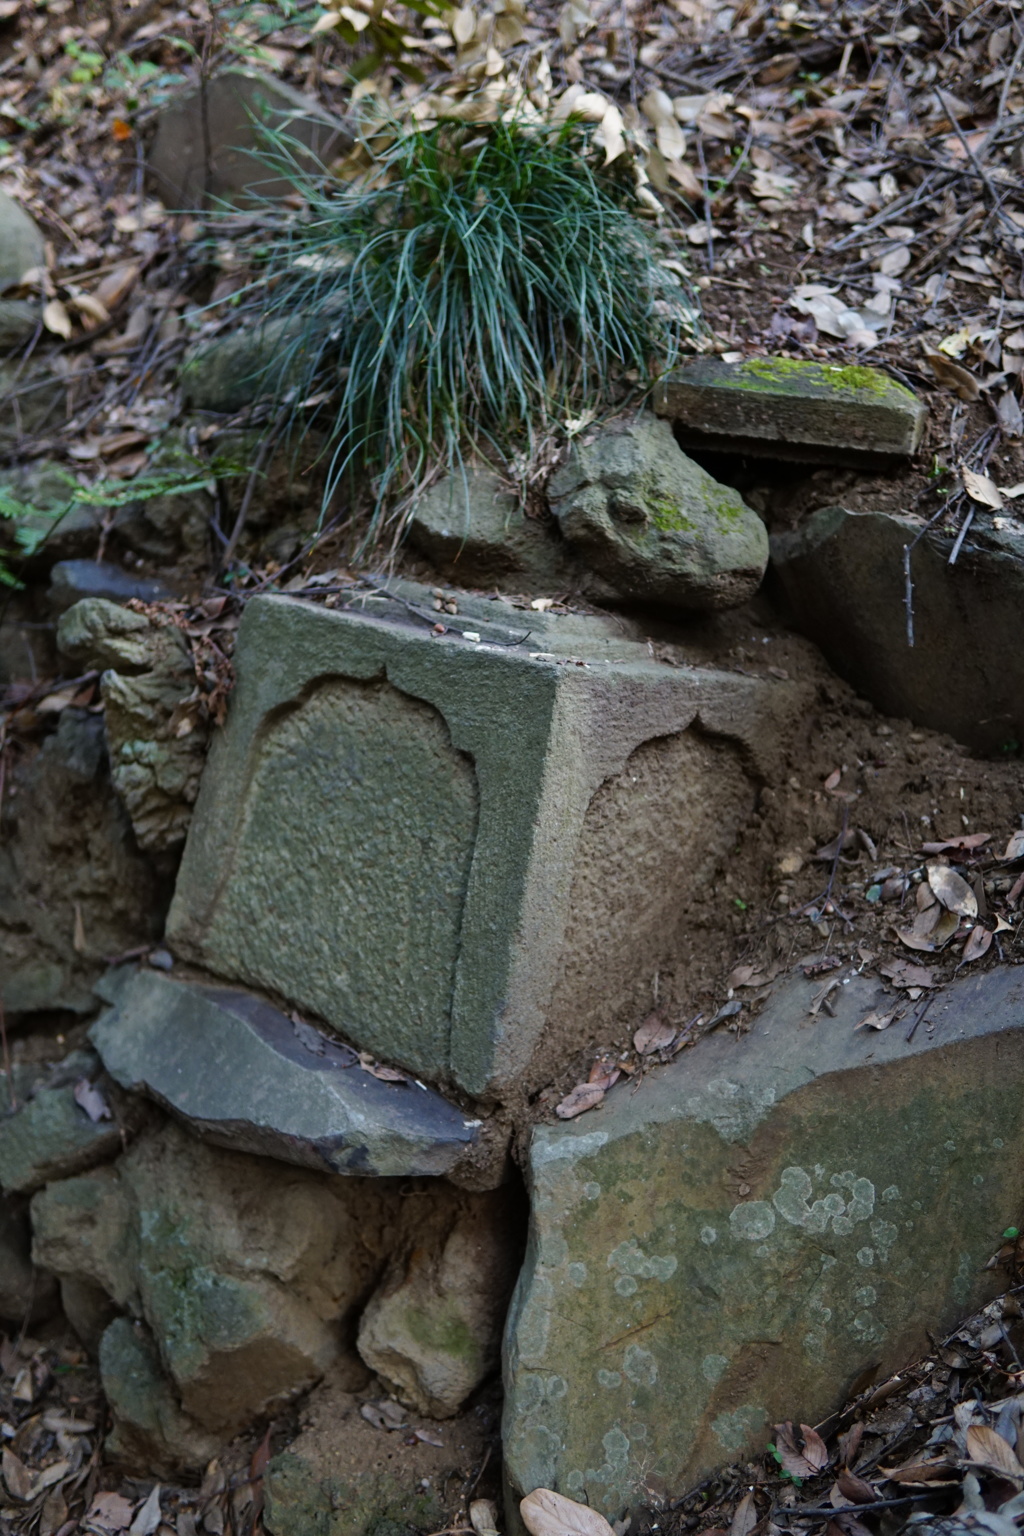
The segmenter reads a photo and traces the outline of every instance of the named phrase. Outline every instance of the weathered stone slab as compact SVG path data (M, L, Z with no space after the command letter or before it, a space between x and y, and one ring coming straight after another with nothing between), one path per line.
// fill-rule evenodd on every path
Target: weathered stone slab
M158 579L133 576L112 563L85 559L59 561L52 569L49 596L50 604L54 611L60 613L81 599L99 598L121 603L135 599L145 602L156 602L170 599L174 594L166 584Z
M838 1405L843 1391L863 1368L880 1361L883 1375L928 1348L925 1327L938 1333L995 1291L999 1279L982 1269L1024 1207L1024 1170L1018 1152L1024 1132L1024 972L1007 967L956 984L932 1000L912 1039L906 1023L879 1033L855 1027L880 999L880 984L856 974L836 992L836 1018L808 1014L817 982L791 981L770 1001L746 1037L711 1036L636 1091L614 1092L603 1108L566 1126L538 1128L529 1151L532 1233L507 1328L504 1438L509 1478L517 1494L549 1487L615 1516L658 1493L677 1494L719 1465L764 1451L772 1423L788 1418L817 1423Z
M232 203L282 197L292 189L281 169L267 165L267 147L260 134L260 125L287 135L289 151L308 166L340 153L351 143L351 136L340 122L326 114L317 102L278 80L247 69L233 67L203 82L199 88L175 98L161 110L148 160L148 171L167 207L179 210L203 209L224 201Z
M927 413L923 404L906 388L878 369L859 366L839 366L779 357L753 358L734 365L713 357L702 357L667 375L655 391L654 410L674 421L677 436L684 446L764 455L775 458L857 465L906 457L918 450Z
M1017 640L1024 597L1024 528L995 528L989 515L979 515L952 568L948 563L953 538L933 531L920 540L912 554L914 647L907 645L904 550L921 532L921 523L885 512L852 512L835 505L815 512L797 530L772 537L772 560L792 609L795 623L820 646L833 668L882 711L946 733L979 752L990 753L1024 741L1024 657Z
M325 609L280 596L255 598L247 606L234 653L238 679L224 732L213 742L182 864L167 933L172 949L211 971L274 991L319 1016L358 1045L436 1081L453 1080L472 1094L524 1095L590 1040L648 1005L650 978L677 939L672 913L726 853L755 801L757 769L805 704L801 686L693 666L658 663L641 630L617 620L520 613L501 603L460 598L460 617L435 636L428 590L403 585L403 603L383 599L358 611Z
M91 1038L111 1075L125 1088L144 1092L176 1113L206 1139L233 1150L261 1154L303 1167L343 1174L404 1176L448 1174L467 1157L476 1137L476 1124L431 1090L381 1081L355 1063L354 1053L308 1025L299 1026L264 1000L249 993L177 980L149 969L124 975L114 991L114 1003L92 1027Z
M29 271L45 267L45 252L43 235L32 217L18 202L0 191L0 291L18 286ZM31 335L39 320L41 305L24 299L0 297L0 348L15 346Z
M681 451L668 424L645 412L591 432L573 443L567 463L556 472L548 485L549 504L573 553L598 572L621 597L685 611L709 611L741 605L759 588L768 560L768 536L762 521L733 488L721 484Z

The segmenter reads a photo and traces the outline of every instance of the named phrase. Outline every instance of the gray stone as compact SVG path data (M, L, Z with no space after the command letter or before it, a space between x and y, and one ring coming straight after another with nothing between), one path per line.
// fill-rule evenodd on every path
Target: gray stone
M41 1088L15 1112L0 1121L0 1186L5 1194L34 1192L45 1184L86 1170L117 1155L122 1145L120 1127L112 1117L94 1123L74 1097L74 1085L69 1083L59 1087ZM87 1061L92 1061L92 1076L96 1075L98 1063L92 1053L75 1053L82 1058L80 1069L87 1081Z
M99 1362L104 1392L114 1420L114 1427L104 1446L111 1460L134 1465L147 1475L167 1477L202 1466L222 1448L220 1438L203 1429L182 1410L171 1385L161 1366L159 1354L150 1334L143 1324L118 1317L104 1331L99 1347Z
M203 1137L234 1150L262 1154L304 1167L344 1174L403 1176L449 1173L465 1160L476 1138L474 1123L432 1091L381 1081L357 1065L354 1054L308 1024L298 1025L268 1003L251 994L175 980L150 970L130 973L117 987L115 1003L92 1028L90 1036L112 1076L125 1088L145 1092L183 1118Z
M79 666L102 668L101 690L112 781L128 812L140 848L160 853L180 847L186 835L205 762L210 724L186 709L196 684L194 664L180 631L98 597L82 600L66 611L59 622L58 647Z
M185 401L190 408L197 411L233 414L266 397L273 397L288 379L279 369L281 350L295 339L303 326L298 319L286 319L253 324L196 346L185 355L181 370L181 383Z
M498 1367L502 1323L522 1253L520 1234L510 1212L507 1191L468 1195L438 1190L429 1205L408 1201L395 1251L381 1284L361 1316L357 1343L361 1357L399 1401L436 1419L457 1415L468 1397Z
M449 577L471 585L508 584L518 578L532 590L554 591L575 585L580 574L556 531L539 519L525 516L518 496L493 472L480 469L450 475L434 486L417 502L408 529L409 542Z
M816 1424L840 1406L850 1383L864 1367L880 1361L881 1377L929 1349L926 1327L938 1335L994 1292L1000 1282L983 1268L1024 1206L1024 1168L1015 1153L1024 1134L1024 980L1019 969L1003 968L954 984L930 1000L924 1028L858 1031L857 1023L887 999L879 983L854 971L834 993L835 1018L808 1015L818 981L787 981L740 1039L713 1034L635 1091L613 1091L603 1108L570 1124L537 1128L528 1155L533 1217L526 1259L507 1326L504 1440L509 1478L517 1494L542 1486L582 1499L615 1519L629 1506L680 1493L720 1465L762 1454L773 1422L790 1417Z
M912 392L880 370L861 366L841 366L780 357L754 358L735 364L712 357L702 357L667 375L655 390L654 407L658 414L672 418L683 446L831 464L886 464L915 453L920 443L927 411Z
M357 611L329 610L284 597L256 597L247 604L234 653L238 679L225 727L214 741L182 862L167 933L172 949L215 973L266 988L311 1011L359 1045L435 1081L453 1080L471 1094L523 1099L577 1052L647 1006L651 977L680 937L666 914L724 858L756 800L755 774L809 701L804 686L655 659L643 633L622 621L531 613L528 620L501 602L460 598L460 616L446 635L433 635L429 591L408 584L399 590L421 619L397 601L354 599Z
M197 89L171 99L161 110L148 160L148 172L166 206L178 210L199 210L222 203L239 204L282 197L292 190L292 182L270 163L260 125L286 136L288 153L305 169L335 158L352 144L351 134L342 122L328 115L314 99L304 96L280 80L243 68L230 68L202 82Z
M127 817L109 780L102 718L77 709L63 711L57 730L34 756L21 758L12 774L17 793L4 795L0 833L0 987L7 1016L57 1008L91 1013L95 1006L91 985L106 967L107 959L159 937L166 900L163 880L137 849Z
M914 647L907 645L904 550L921 531L921 522L884 512L850 512L839 506L815 511L800 528L772 538L772 560L799 627L820 646L831 666L881 711L954 736L958 741L986 754L1024 743L1024 660L1018 640L1024 593L1024 530L1015 527L996 529L990 515L979 513L954 566L948 565L953 539L933 531L923 537L912 553Z
M570 548L624 598L682 610L707 611L739 605L757 591L768 560L768 539L763 523L734 490L718 483L679 449L668 424L645 413L575 440L567 463L553 475L547 490L551 509Z
M62 1280L70 1277L103 1290L120 1309L148 1326L181 1410L205 1430L225 1438L312 1385L332 1362L352 1357L346 1340L388 1249L400 1199L398 1182L336 1179L206 1145L172 1123L139 1137L116 1165L50 1185L32 1199L34 1258Z
M0 191L0 295L7 289L18 286L28 271L45 267L45 248L42 234L32 217L12 198ZM15 346L29 337L39 322L40 305L23 299L0 297L0 348Z
M144 602L158 602L173 599L173 590L159 579L131 575L112 563L86 559L59 561L52 569L49 597L52 610L61 613L73 604L86 598L102 598L119 603L137 600Z

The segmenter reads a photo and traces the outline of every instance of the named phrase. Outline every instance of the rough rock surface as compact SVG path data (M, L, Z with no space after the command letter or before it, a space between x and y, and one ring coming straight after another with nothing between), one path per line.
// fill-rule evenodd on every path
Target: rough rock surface
M375 602L373 614L313 607L285 597L256 597L246 607L234 654L238 678L225 728L214 741L179 875L167 936L175 952L217 974L267 988L317 1015L361 1046L435 1081L453 1079L470 1093L522 1097L587 1044L648 1003L651 977L680 938L666 915L727 853L756 796L755 774L807 703L803 686L686 664L667 666L655 659L643 633L623 621L530 613L528 650L521 613L496 601L460 599L459 627L434 637L398 603ZM429 611L429 592L406 583L400 593Z
M53 1085L41 1087L13 1113L0 1120L0 1186L5 1194L31 1193L51 1181L77 1174L117 1155L122 1145L121 1128L111 1114L94 1122L75 1098L75 1084L80 1081L89 1084L100 1072L100 1063L93 1052L77 1050L55 1072Z
M339 120L329 117L317 103L281 81L244 68L230 68L204 81L198 90L173 97L161 110L148 159L148 172L166 205L177 210L202 210L221 202L244 203L247 191L261 198L285 196L293 183L260 160L265 151L260 125L287 135L289 153L302 163L304 149L310 152L311 163L328 163L351 145L351 136Z
M61 651L80 666L104 668L101 685L112 780L124 803L140 847L159 852L179 847L185 839L206 756L208 732L202 724L181 735L178 730L183 705L195 689L194 666L181 634L171 626L158 626L145 616L97 596L75 604L60 619L57 637Z
M60 361L34 369L22 367L17 359L9 362L0 360L0 451L5 453L11 450L22 437L58 428L66 416L67 386L57 372Z
M198 345L187 353L182 363L181 380L185 400L193 410L205 412L234 413L264 397L273 395L283 382L276 366L281 349L293 339L300 329L300 322L290 319L270 320L263 325L255 324Z
M449 1173L465 1158L476 1137L476 1124L432 1091L417 1091L411 1083L383 1082L358 1065L354 1052L308 1024L297 1023L255 995L173 979L153 971L119 972L107 993L114 1005L92 1028L91 1037L112 1076L126 1089L142 1090L184 1118L201 1135L224 1146L323 1171L363 1175L408 1176Z
M0 191L0 291L16 286L32 268L45 268L44 238L34 220L20 204ZM0 297L0 348L15 346L30 336L38 323L40 306L27 300Z
M108 1456L146 1470L148 1474L166 1477L203 1465L222 1448L220 1437L205 1430L181 1410L169 1380L162 1368L158 1351L148 1330L143 1323L122 1317L112 1320L100 1339L98 1354L103 1387L115 1424L104 1445Z
M148 1325L181 1410L205 1430L226 1437L315 1382L330 1363L344 1356L346 1327L373 1284L386 1253L398 1198L397 1189L380 1181L331 1180L297 1169L203 1145L172 1124L140 1137L116 1165L48 1186L33 1198L34 1258L61 1279L68 1276L103 1290L120 1310Z
M881 1000L879 983L857 975L838 988L835 1018L807 1013L818 980L787 982L743 1039L711 1035L635 1093L619 1090L600 1112L534 1132L529 1159L533 1220L527 1258L510 1313L506 1341L505 1452L513 1489L553 1488L615 1516L654 1493L678 1494L722 1463L763 1452L768 1425L790 1416L815 1424L836 1407L845 1388L866 1365L880 1362L883 1375L928 1348L925 1327L938 1333L994 1291L997 1281L982 1268L1024 1206L1024 1170L1014 1152L1024 1131L1024 981L1017 969L1005 968L954 984L934 999L911 1042L904 1027L878 1033L854 1028Z
M569 546L579 558L600 574L621 597L678 609L704 611L736 606L751 596L761 582L768 559L768 537L762 521L731 488L718 483L680 450L667 423L642 413L631 420L594 431L573 443L568 462L553 475L548 487L549 504Z
M840 366L789 358L754 358L731 364L714 357L701 357L670 374L657 387L654 403L659 414L673 419L680 439L686 446L816 462L860 464L890 461L913 454L919 446L927 410L911 391L879 369L860 366Z
M437 1419L456 1415L468 1397L498 1366L502 1323L522 1252L521 1234L507 1191L470 1195L439 1191L424 1210L407 1201L397 1245L383 1280L361 1317L357 1344L362 1357L399 1401Z
M519 499L495 473L480 469L446 477L419 499L409 526L409 541L451 579L479 585L516 581L534 591L555 591L573 584L579 573L558 534L539 519L525 516Z
M915 645L907 646L904 549L921 531L917 522L885 512L854 513L835 505L815 512L797 530L772 537L772 559L798 625L819 644L834 669L883 711L947 733L985 754L1024 741L1024 661L1017 638L1024 595L1024 529L995 527L989 515L980 513L953 566L948 565L952 539L930 532L916 545L911 558Z
M22 515L0 524L0 533L8 546L33 546L34 565L87 556L95 550L102 523L102 508L72 503L74 484L65 467L52 460L29 460L0 474L0 493L22 503L26 510Z
M90 988L110 957L157 938L166 901L163 882L137 848L128 819L109 781L102 718L69 708L62 713L58 728L34 757L23 760L13 771L18 793L4 795L0 845L0 987L8 1016L59 1007L87 1013L96 1005Z

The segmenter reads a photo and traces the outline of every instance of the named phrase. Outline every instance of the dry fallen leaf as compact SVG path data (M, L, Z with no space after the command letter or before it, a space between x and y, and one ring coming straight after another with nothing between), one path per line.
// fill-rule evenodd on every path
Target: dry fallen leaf
M666 1022L661 1014L656 1011L651 1013L633 1035L633 1045L642 1056L668 1047L673 1043L676 1033L676 1027Z
M977 380L968 371L941 353L926 353L925 357L939 383L951 389L965 402L977 401L981 395L981 390Z
M547 1489L537 1489L520 1502L520 1514L531 1536L614 1536L609 1522L598 1512Z
M1007 1442L996 1430L982 1425L971 1425L966 1432L967 1459L982 1465L1002 1476L1024 1482L1024 1468Z
M1012 834L1001 857L1003 861L1012 861L1024 856L1024 830L1018 830Z
M898 1484L915 1485L942 1483L959 1479L955 1477L955 1470L948 1461L941 1458L912 1462L896 1468L878 1467L879 1474Z
M967 964L983 957L991 946L994 936L993 932L979 924L971 932L964 947L962 954L962 962Z
M960 472L963 484L968 496L972 499L997 511L1002 510L1004 506L1004 499L999 489L990 477L962 467Z
M944 841L926 842L921 845L922 851L929 854L937 854L949 851L973 851L983 846L991 840L991 833L967 834ZM1024 853L1024 840L1021 846Z
M837 1475L836 1482L840 1492L845 1498L855 1504L873 1503L877 1497L877 1493L874 1487L864 1479L852 1473L844 1467Z
M21 1502L26 1502L32 1497L34 1490L34 1479L28 1467L8 1448L4 1446L2 1454L2 1470L4 1482L11 1497Z
M60 336L65 340L70 339L72 332L72 322L64 305L59 299L51 299L45 305L42 312L42 322L45 328L52 333Z
M896 1011L892 1010L886 1013L872 1011L861 1020L855 1028L857 1029L866 1028L878 1031L888 1028L896 1016Z
M556 1106L555 1113L560 1119L571 1119L599 1105L604 1097L605 1089L598 1084L577 1084L565 1098Z
M729 1530L729 1536L749 1536L758 1522L758 1516L754 1500L753 1491L748 1491L740 1501L736 1508Z
M73 1093L74 1100L85 1112L92 1123L98 1123L103 1120L112 1120L112 1113L102 1093L85 1078L81 1078L74 1084Z
M86 1524L92 1529L108 1532L115 1532L127 1529L131 1523L135 1507L133 1502L114 1492L103 1492L97 1494L86 1517Z
M488 1499L478 1499L471 1502L469 1506L469 1517L471 1525L478 1536L497 1536L497 1509L494 1503Z
M904 960L891 960L879 964L878 968L881 974L885 976L897 987L931 987L935 985L934 972L923 966L916 965Z
M799 1425L803 1440L802 1449L797 1443L793 1424L789 1421L774 1426L776 1433L776 1444L783 1470L800 1477L811 1477L828 1465L829 1455L824 1442L814 1429L804 1424Z
M978 904L976 895L966 881L953 870L944 865L930 865L928 867L928 884L938 900L950 912L972 918L978 916Z

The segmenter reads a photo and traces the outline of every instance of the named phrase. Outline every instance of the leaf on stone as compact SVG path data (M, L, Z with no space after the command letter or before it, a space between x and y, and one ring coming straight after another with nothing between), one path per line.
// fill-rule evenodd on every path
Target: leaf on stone
M73 1096L76 1103L84 1110L91 1122L98 1123L103 1120L112 1120L112 1113L102 1093L85 1078L81 1078L74 1085Z
M938 900L947 910L961 916L974 918L978 915L978 905L977 898L973 890L963 878L947 866L938 864L928 866L928 884Z
M653 1011L633 1035L633 1044L636 1050L643 1056L668 1047L673 1043L676 1033L675 1026L668 1024L658 1011Z
M576 1085L564 1099L556 1106L555 1113L560 1119L571 1119L597 1106L603 1101L605 1090L598 1084L580 1084Z
M161 1522L161 1507L160 1502L161 1486L158 1482L152 1489L146 1500L141 1504L131 1524L129 1536L152 1536Z
M988 951L991 946L994 935L992 931L979 924L971 932L964 946L962 954L962 963L967 964L982 958Z
M819 1435L809 1426L801 1424L800 1431L803 1438L803 1446L798 1445L792 1422L775 1425L777 1448L783 1470L801 1478L814 1476L828 1464L829 1458L827 1448Z
M856 1504L872 1503L877 1499L877 1493L874 1487L864 1479L851 1472L847 1468L843 1468L837 1475L836 1482L840 1492L846 1499Z
M520 1502L520 1514L531 1536L614 1536L609 1522L598 1512L547 1489L537 1489Z
M755 1504L753 1490L745 1494L737 1506L729 1530L729 1536L749 1536L758 1522L758 1516Z
M951 389L965 402L972 402L980 399L981 391L979 384L972 374L943 354L928 352L925 357L939 383Z
M403 1084L408 1084L407 1075L398 1070L378 1063L366 1052L361 1052L359 1056L359 1064L362 1069L381 1081Z
M987 475L975 472L963 466L960 471L964 488L970 498L997 511L1002 510L1004 506L1004 498L993 480Z
M867 1028L871 1030L880 1031L888 1028L896 1017L896 1009L886 1012L872 1011L856 1024L855 1029Z
M131 1524L135 1507L133 1502L114 1492L103 1492L96 1495L84 1521L87 1527L104 1532L115 1532L127 1529Z
M970 1425L966 1434L967 1459L1003 1476L1024 1482L1024 1467L1006 1441L993 1429L983 1425Z
M4 1482L9 1493L13 1498L21 1502L26 1502L31 1499L34 1491L34 1481L31 1471L9 1448L4 1447L2 1454L2 1473Z
M910 987L933 987L935 983L934 972L923 966L916 965L904 960L892 960L881 963L877 969L896 986L901 988Z

